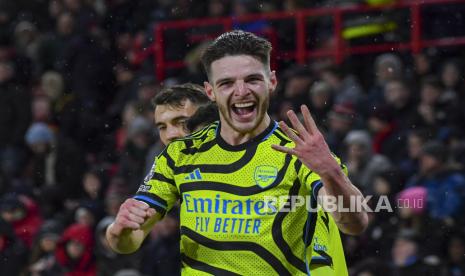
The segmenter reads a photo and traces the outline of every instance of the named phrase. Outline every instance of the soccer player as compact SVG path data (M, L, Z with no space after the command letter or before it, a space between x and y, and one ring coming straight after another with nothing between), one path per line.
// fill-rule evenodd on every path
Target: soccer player
M205 90L210 99L216 102L219 110L220 120L185 138L173 141L157 158L153 174L140 188L136 195L122 204L115 221L107 230L107 239L114 250L121 253L129 253L137 250L153 225L164 216L177 200L181 200L180 215L182 272L187 275L216 274L250 275L259 274L299 275L310 274L308 258L312 252L311 244L317 216L296 199L305 198L314 209L318 195L332 196L345 207L349 206L349 197L361 195L345 175L339 161L333 156L313 120L308 109L302 105L303 125L292 110L287 113L296 133L284 123L273 122L267 112L271 92L275 90L277 83L275 72L270 70L269 62L271 47L269 42L250 33L237 30L219 36L206 50L202 59L209 81L205 83ZM366 211L340 212L336 210L331 213L340 229L349 234L360 234L367 225Z
M152 102L154 107L154 118L155 124L158 129L161 142L166 146L175 139L183 137L187 135L188 131L186 123L189 118L196 113L197 109L210 103L209 99L205 94L203 87L195 84L187 83L186 84L176 85L163 89L160 93L155 96Z

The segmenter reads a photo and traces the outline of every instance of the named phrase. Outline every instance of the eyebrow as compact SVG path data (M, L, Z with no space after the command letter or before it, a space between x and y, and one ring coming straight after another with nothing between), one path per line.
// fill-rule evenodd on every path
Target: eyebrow
M178 116L173 118L169 121L178 121L182 119L187 119L190 117L186 116ZM166 125L166 123L162 122L157 122L154 124L158 127L162 125Z
M248 75L243 79L258 78L262 80L264 79L264 76L261 74L257 73L253 73L253 74ZM228 78L223 78L216 81L215 84L216 85L217 85L223 82L228 81L234 81L234 78L232 78L226 77Z

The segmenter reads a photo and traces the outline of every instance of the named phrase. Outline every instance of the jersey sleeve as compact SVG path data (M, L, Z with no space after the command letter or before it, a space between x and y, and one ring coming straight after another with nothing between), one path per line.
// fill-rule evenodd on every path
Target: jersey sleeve
M146 203L163 215L171 209L180 196L174 180L174 175L170 159L165 148L165 151L156 158L150 171L139 188L134 198Z

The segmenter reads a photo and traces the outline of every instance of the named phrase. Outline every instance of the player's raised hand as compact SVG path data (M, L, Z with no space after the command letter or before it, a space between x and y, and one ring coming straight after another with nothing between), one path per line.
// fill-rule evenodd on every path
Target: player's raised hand
M295 144L295 148L290 148L279 145L272 145L272 148L278 151L294 155L299 158L300 161L310 169L320 175L325 173L330 169L338 167L336 160L334 159L322 134L318 129L306 105L301 105L301 111L303 116L304 126L300 121L294 111L291 110L286 113L293 127L297 132L297 133L290 129L286 123L282 121L279 124L281 128Z
M112 234L117 235L121 234L122 231L126 229L131 229L136 230L140 229L143 223L149 218L156 214L156 211L152 208L146 203L135 199L129 198L121 205L112 228Z

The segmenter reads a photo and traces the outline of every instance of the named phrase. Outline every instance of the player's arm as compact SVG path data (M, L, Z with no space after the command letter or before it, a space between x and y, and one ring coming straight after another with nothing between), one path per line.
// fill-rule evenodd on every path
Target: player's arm
M179 194L173 176L173 171L169 164L168 159L171 158L166 150L158 156L154 163L150 172L147 176L134 197L126 200L121 206L114 222L107 228L106 237L110 246L115 252L128 254L136 251L140 246L153 227L156 222L160 220L179 198Z
M106 237L111 248L115 251L121 254L127 254L135 252L141 245L143 241L150 231L156 222L160 219L160 215L146 203L135 199L129 198L121 206L114 222L107 228Z
M295 144L295 148L289 148L278 145L273 145L273 149L286 153L294 155L308 168L319 175L324 185L323 193L329 196L334 196L337 200L342 199L342 206L350 206L350 198L353 196L362 196L361 192L355 187L344 173L336 160L331 153L321 133L318 129L307 107L304 104L301 108L305 126L300 122L293 110L286 112L294 128L299 133L296 133L289 128L286 123L280 121L280 126L283 130ZM347 234L360 234L367 227L368 221L368 217L365 210L355 211L351 212L335 212L333 216L341 231ZM336 202L339 206L340 202Z
M353 185L344 173L339 181L339 177L335 177L334 179L326 177L326 181L322 176L322 182L326 184L319 190L318 197L322 206L325 206L324 201L327 196L335 197L342 200L342 206L345 208L350 208L350 197L354 196L355 197L361 198L362 196L361 192ZM357 212L353 211L345 212L338 212L337 209L331 213L340 231L346 234L353 235L361 234L365 229L368 223L368 217L365 211ZM327 191L332 188L331 192ZM341 183L337 182L341 181Z

